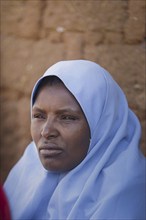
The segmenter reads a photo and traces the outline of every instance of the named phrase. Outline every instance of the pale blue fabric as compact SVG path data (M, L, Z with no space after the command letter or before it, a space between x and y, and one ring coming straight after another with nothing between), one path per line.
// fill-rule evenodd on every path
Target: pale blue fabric
M82 60L74 60L72 61L61 61L49 68L46 72L43 77L54 75L58 76L79 102L84 112L90 127L91 133L91 140L88 153L85 159L75 168L67 173L56 174L45 170L42 166L38 156L35 144L32 142L26 149L24 154L20 160L11 171L4 185L4 187L10 203L12 214L14 220L80 220L103 220L107 219L114 220L145 220L145 159L139 149L139 143L141 134L141 130L139 122L136 116L128 107L125 96L120 88L107 71L98 65L90 61ZM34 94L41 79L35 85L32 95L32 103Z

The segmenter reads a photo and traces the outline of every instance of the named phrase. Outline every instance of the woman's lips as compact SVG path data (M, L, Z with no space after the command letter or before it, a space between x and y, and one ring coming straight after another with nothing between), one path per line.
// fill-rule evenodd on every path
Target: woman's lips
M42 156L45 157L53 157L58 156L64 151L62 149L58 148L41 148L39 151Z

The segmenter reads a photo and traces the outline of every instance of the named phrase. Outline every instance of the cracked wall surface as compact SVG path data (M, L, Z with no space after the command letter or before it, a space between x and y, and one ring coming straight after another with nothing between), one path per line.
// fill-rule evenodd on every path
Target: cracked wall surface
M1 182L3 182L11 168L21 156L27 144L31 141L30 132L30 95L34 84L49 66L60 60L73 59L88 59L98 63L109 71L125 92L130 106L140 119L143 131L141 146L143 151L145 146L145 86L145 6L145 0L85 0L77 0L73 1L61 0L18 0L6 0L1 2L1 93L1 130L0 167Z

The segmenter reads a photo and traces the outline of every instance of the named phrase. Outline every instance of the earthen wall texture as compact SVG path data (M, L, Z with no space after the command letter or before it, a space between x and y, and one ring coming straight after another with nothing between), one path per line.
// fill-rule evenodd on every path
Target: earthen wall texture
M145 55L145 19L146 5L145 0L42 0L1 0L1 83L1 103L0 120L1 124L0 129L1 140L0 147L0 171L1 181L3 182L11 168L21 156L27 144L31 141L30 128L30 99L31 91L35 82L44 72L49 66L61 60L78 59L88 59L98 63L109 71L124 91L129 102L129 105L139 118L143 129L142 148L144 152L145 136L144 137L145 129Z

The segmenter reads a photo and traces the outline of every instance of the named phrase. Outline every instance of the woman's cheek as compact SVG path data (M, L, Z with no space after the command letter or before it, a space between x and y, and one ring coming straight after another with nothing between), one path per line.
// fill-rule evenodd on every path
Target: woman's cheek
M40 133L40 129L38 125L36 123L32 122L31 125L31 134L34 141L35 141L35 140L39 134Z

